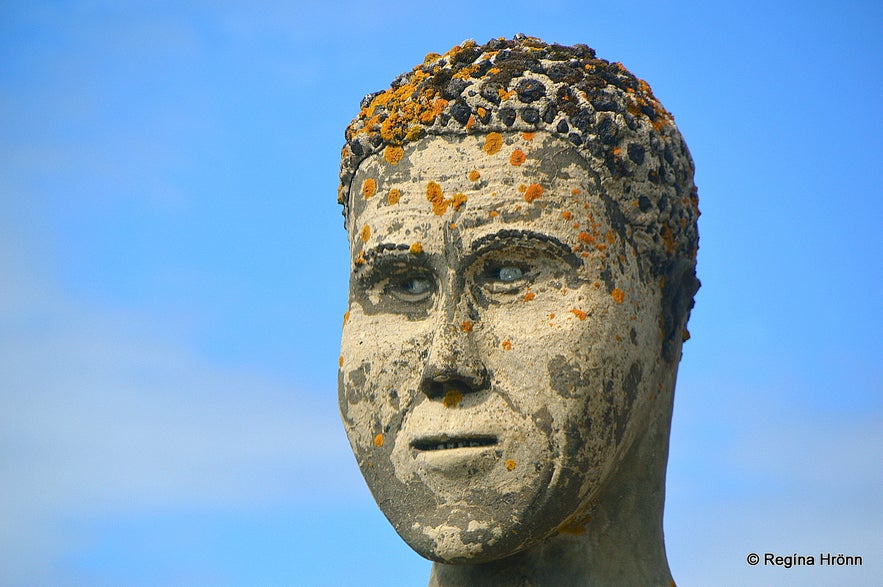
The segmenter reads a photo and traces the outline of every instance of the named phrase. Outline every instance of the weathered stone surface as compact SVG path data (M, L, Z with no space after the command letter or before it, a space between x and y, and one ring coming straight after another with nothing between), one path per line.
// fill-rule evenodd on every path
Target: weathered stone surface
M372 493L397 532L420 554L435 561L431 585L669 584L661 527L665 467L674 384L685 325L695 291L696 211L690 158L674 125L654 127L647 116L636 134L622 116L641 85L620 66L610 68L585 47L568 48L520 37L479 47L465 43L450 55L426 59L440 68L421 80L429 85L444 63L465 67L478 63L494 85L463 75L452 78L484 84L474 95L457 83L458 101L434 105L433 121L400 136L380 130L382 142L372 148L369 111L350 127L341 176L351 254L350 298L343 329L340 365L340 408L349 440ZM565 95L550 83L586 83L589 65L602 70L592 78L612 87L558 118L540 119L550 96ZM368 108L396 115L395 95L373 97ZM475 125L502 119L502 126L474 132ZM476 67L442 74L449 96L452 76ZM509 86L524 106L510 107ZM445 132L435 127L446 112Z

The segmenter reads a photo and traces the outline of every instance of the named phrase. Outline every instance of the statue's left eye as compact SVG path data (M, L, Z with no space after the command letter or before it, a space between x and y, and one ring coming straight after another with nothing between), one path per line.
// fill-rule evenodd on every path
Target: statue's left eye
M407 294L418 296L427 292L431 289L431 283L429 279L423 278L412 278L401 283L400 286Z
M507 265L500 268L496 271L496 276L499 281L506 283L511 283L523 278L523 273L522 269L516 266L511 266Z

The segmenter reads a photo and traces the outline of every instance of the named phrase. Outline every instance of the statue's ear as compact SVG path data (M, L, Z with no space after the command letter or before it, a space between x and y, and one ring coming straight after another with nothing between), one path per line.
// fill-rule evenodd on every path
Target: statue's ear
M662 350L664 359L672 364L679 359L679 350L685 337L685 330L690 311L694 305L694 297L701 284L696 276L694 263L680 258L671 262L667 267L664 273L664 280L662 304L662 327L664 336Z

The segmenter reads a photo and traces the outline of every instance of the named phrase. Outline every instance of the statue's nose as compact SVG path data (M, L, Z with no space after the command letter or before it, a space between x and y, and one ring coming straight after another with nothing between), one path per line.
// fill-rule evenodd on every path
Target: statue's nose
M455 386L462 393L468 393L485 389L489 384L488 372L479 354L472 329L464 326L469 322L446 323L435 330L429 355L425 364L421 386L422 391L432 399L443 397L448 390Z

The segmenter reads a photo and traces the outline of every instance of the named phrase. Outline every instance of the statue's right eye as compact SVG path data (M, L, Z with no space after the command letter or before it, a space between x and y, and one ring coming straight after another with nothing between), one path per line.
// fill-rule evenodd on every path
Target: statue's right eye
M420 302L430 297L434 288L433 280L428 276L424 275L407 275L392 281L387 289L395 298L408 302Z

